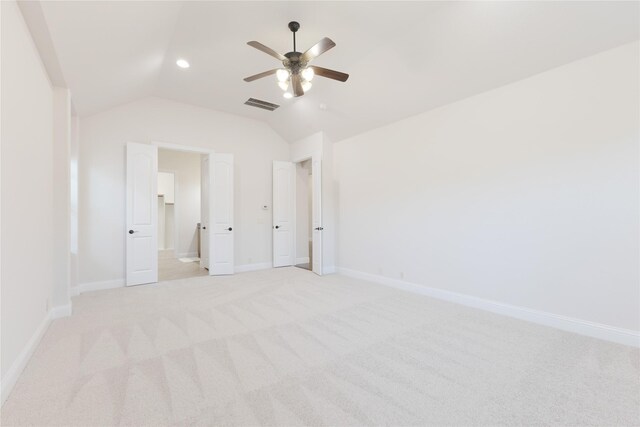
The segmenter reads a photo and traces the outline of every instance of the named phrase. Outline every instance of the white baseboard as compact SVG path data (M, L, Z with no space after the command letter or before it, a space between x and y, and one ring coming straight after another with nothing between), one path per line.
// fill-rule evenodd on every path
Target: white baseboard
M640 347L640 332L574 318L507 304L458 293L442 290L400 280L339 267L338 272L344 275L385 285L427 296L519 319L575 333L634 347Z
M52 320L60 318L67 317L71 316L72 312L72 302L70 301L67 305L54 307L51 310L51 318Z
M263 262L265 263L260 263L240 265L236 265L234 269L235 273L239 273L259 270L263 270L272 268L272 263L270 262Z
M309 263L310 261L309 257L297 257L295 261L295 265L304 264Z
M125 283L124 279L117 279L115 280L103 281L84 283L78 285L70 290L71 296L76 296L83 293L93 291L103 290L124 287Z
M4 404L10 394L18 379L51 323L52 320L70 316L72 309L71 302L64 306L53 307L45 316L21 352L1 380L0 385L0 405Z
M323 274L333 274L339 271L338 270L335 266L326 266L324 267L323 268Z

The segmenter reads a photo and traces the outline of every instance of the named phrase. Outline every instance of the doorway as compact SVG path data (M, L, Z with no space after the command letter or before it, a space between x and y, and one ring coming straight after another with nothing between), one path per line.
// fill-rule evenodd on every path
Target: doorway
M273 267L295 266L309 264L307 267L313 272L319 275L323 275L322 250L322 187L321 153L306 156L293 162L285 161L273 161Z
M155 143L148 144L128 142L126 158L126 287L200 275L219 275L234 274L234 158L233 154L215 153L211 150L166 143ZM178 164L164 162L165 156L175 163L186 155L193 155L188 171L195 185L183 185L185 176ZM159 192L159 171L170 175L160 175L170 185L173 181L173 206L170 201L170 190L163 189ZM164 215L162 228L157 219ZM159 264L164 271L159 276ZM158 240L162 232L162 240Z
M312 241L313 238L312 231L312 174L311 160L310 159L296 163L296 251L295 266L301 268L312 271L313 248Z
M202 154L159 148L158 153L158 180L157 189L158 211L158 281L174 280L208 275L208 271L200 266L201 246L201 160Z

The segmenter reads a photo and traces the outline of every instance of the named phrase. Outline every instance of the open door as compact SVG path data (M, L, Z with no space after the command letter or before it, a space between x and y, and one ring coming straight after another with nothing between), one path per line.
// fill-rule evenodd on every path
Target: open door
M312 227L313 231L312 236L312 271L318 275L322 275L322 233L323 229L322 222L322 208L321 204L322 198L322 188L321 159L315 156L312 159Z
M213 275L213 270L211 253L212 243L212 234L210 228L210 217L212 202L212 192L213 188L210 184L210 179L213 175L213 160L215 155L212 153L210 154L203 154L201 157L201 218L200 243L201 247L200 262L200 267L208 269L209 275Z
M214 154L213 181L214 190L212 194L213 202L212 208L213 216L211 223L212 243L209 253L211 260L211 274L216 275L234 274L234 199L233 195L234 163L233 154L219 154Z
M273 161L273 267L291 266L294 265L295 251L295 220L294 216L295 210L295 164L291 162Z
M126 286L158 282L158 255L157 251L158 227L157 187L158 151L156 146L134 143L127 143L126 194Z

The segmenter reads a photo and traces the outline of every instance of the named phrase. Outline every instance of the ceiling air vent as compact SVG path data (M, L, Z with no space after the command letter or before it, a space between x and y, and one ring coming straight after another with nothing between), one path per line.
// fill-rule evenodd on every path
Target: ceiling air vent
M279 105L271 103L265 101L252 98L250 98L244 103L247 105L267 110L272 111L276 110L275 109L279 108Z

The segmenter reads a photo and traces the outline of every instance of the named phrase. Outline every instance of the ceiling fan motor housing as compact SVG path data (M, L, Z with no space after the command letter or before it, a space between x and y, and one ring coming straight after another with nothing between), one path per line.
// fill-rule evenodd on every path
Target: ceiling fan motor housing
M282 62L285 68L289 69L292 74L296 74L298 73L307 66L306 62L301 61L301 57L302 53L293 51L294 52L289 52L283 55L288 58Z

